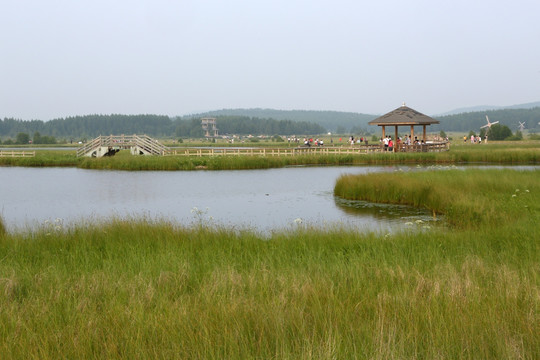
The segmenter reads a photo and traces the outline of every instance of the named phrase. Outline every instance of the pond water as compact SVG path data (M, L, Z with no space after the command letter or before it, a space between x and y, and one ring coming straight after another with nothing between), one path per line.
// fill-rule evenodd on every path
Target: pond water
M106 219L115 216L123 218L142 217L153 219L166 219L188 225L192 223L218 224L236 228L249 228L264 232L301 225L320 225L343 224L361 229L388 231L396 227L418 220L428 221L433 220L428 213L406 207L376 205L364 202L342 200L333 196L333 188L338 177L342 174L362 174L372 172L409 170L413 168L401 166L367 167L299 167L263 170L221 171L133 172L119 171L88 170L73 168L34 168L8 167L0 168L0 213L8 229L34 228L46 222L60 221L64 224Z

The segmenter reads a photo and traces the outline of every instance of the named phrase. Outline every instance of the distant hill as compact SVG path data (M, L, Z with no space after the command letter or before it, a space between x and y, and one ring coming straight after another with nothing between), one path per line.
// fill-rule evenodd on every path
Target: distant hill
M265 119L288 120L315 123L323 127L328 131L335 132L339 129L344 132L348 132L353 128L357 129L361 128L368 129L367 123L379 116L366 114L349 112L327 111L297 110L279 110L254 108L256 109L226 109L184 116L181 118L190 118L228 116L244 116Z
M37 132L42 136L53 136L57 138L91 138L101 134L120 134L145 133L152 136L167 137L194 137L203 136L199 118L208 116L218 118L218 128L221 134L264 134L268 135L319 134L329 131L333 133L361 135L381 132L376 126L368 126L368 122L380 116L350 112L328 111L261 109L226 109L172 118L162 115L124 115L118 114L77 116L51 120L46 122L39 120L26 121L8 118L0 119L0 139L15 138L18 133L26 133L32 136ZM461 132L480 131L480 127L486 124L485 116L488 115L492 122L497 121L502 125L508 126L512 132L518 130L520 121L525 123L525 129L535 132L540 132L540 102L510 106L499 109L472 111L463 111L471 108L463 108L459 114L431 116L441 123L429 127L429 132L450 131Z
M473 112L483 112L493 110L497 110L520 109L531 109L536 107L540 107L540 102L535 102L529 103L519 104L508 106L502 106L484 105L476 106L472 107L460 108L443 113L434 116L442 116L459 114Z
M358 134L363 133L378 133L379 129L367 123L381 115L377 115L349 112L325 111L257 109L226 109L184 116L183 119L189 118L229 116L243 116L264 119L271 119L310 122L318 124L331 132L350 133ZM458 109L445 114L431 116L440 121L440 124L430 126L429 131L456 131L460 132L479 131L480 127L486 124L485 116L488 115L491 121L499 121L503 125L507 125L514 133L518 128L520 122L525 122L525 128L529 130L540 131L540 102L502 107L492 106L481 106Z

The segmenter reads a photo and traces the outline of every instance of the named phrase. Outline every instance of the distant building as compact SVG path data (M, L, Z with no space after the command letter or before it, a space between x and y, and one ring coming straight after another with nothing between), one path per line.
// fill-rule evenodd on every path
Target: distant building
M216 126L216 118L203 118L201 119L202 125L202 129L203 129L205 133L205 137L217 137L218 135L218 130Z

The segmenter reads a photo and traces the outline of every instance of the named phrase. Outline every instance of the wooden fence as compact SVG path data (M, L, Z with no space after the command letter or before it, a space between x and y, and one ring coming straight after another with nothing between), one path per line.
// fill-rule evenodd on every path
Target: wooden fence
M0 157L35 157L35 151L0 151Z
M194 156L198 157L207 156L275 156L313 155L328 155L332 154L339 155L376 153L385 151L383 146L378 144L372 145L360 145L337 147L318 146L287 148L187 148L169 149L164 155L177 156ZM393 152L440 152L449 150L449 143L444 142L440 143L433 143L414 145L402 145L398 148L394 148Z

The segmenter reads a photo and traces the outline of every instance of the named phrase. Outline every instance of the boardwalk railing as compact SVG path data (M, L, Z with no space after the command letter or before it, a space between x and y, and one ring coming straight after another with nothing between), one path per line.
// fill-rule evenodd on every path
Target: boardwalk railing
M445 142L434 142L422 144L410 145L405 145L401 144L395 148L395 152L437 152L448 151L450 146L449 142L443 141Z
M92 156L93 152L97 154L99 149L103 148L120 149L128 149L135 148L144 153L151 155L164 155L168 152L167 148L156 140L146 135L112 135L108 136L99 136L84 145L77 150L77 156Z
M77 156L102 156L106 153L100 150L127 149L131 149L137 152L152 155L187 156L193 156L197 157L208 156L281 156L306 155L329 155L364 154L382 152L386 152L384 147L380 144L341 146L337 147L329 146L306 146L290 148L252 148L248 147L226 148L228 147L218 148L213 147L205 148L183 148L169 149L154 139L146 135L112 135L108 136L100 136L85 144L77 150ZM411 145L405 145L401 144L393 149L393 152L440 152L449 150L449 142L434 142L425 144Z
M35 151L0 151L0 157L35 157Z
M384 152L384 146L376 144L374 145L359 145L339 147L315 146L307 147L285 148L188 148L170 149L165 155L178 156L194 156L196 157L209 156L289 156L309 154L327 155L332 154L338 155L357 154L366 154L371 153ZM419 145L404 145L394 149L394 152L440 152L449 150L449 144L445 142L443 143L431 143Z

